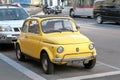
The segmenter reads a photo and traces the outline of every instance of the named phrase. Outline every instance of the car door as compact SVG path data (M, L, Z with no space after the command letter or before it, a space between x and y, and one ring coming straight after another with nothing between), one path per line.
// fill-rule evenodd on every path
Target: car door
M40 48L40 43L41 39L40 32L40 28L39 24L37 20L31 20L29 23L28 33L26 37L27 37L27 42L25 43L29 46L27 46L27 51L28 55L34 57L35 58L39 58Z
M120 0L116 0L115 3L117 11L116 13L117 21L120 22Z
M20 40L20 44L22 45L20 45L22 52L24 52L26 54L27 54L27 50L29 45L28 45L27 41L27 37L29 24L29 20L26 20L24 23L22 29L21 27L21 32L19 40Z
M114 19L116 22L120 22L120 4L117 4L116 2L115 7L113 11L114 15Z

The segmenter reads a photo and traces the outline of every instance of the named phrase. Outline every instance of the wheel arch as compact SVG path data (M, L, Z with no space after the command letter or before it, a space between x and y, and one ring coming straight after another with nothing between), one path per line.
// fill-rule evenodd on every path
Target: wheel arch
M21 45L19 39L18 41L14 43L15 50L16 48L16 47L18 44L21 49Z
M48 56L51 62L52 62L53 56L54 56L52 52L48 49L47 48L43 48L40 52L40 61L41 59L43 54L46 53Z
M72 7L69 11L69 16L71 16L71 11L75 11L74 10Z
M70 12L75 10L72 8L71 7Z
M96 17L102 15L100 13L96 13L94 16L95 19Z

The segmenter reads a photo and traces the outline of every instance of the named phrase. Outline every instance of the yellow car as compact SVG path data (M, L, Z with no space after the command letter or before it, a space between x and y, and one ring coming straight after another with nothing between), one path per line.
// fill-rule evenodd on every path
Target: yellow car
M25 56L29 56L38 60L41 62L43 70L46 74L50 74L54 72L54 64L62 65L71 62L80 61L78 62L83 62L84 67L88 69L92 69L95 66L96 62L96 55L97 55L95 47L93 42L90 41L87 37L80 33L80 30L73 19L69 17L65 16L45 16L41 15L43 16L33 16L25 20L21 29L21 33L16 43L16 56L18 60L23 61L25 60Z

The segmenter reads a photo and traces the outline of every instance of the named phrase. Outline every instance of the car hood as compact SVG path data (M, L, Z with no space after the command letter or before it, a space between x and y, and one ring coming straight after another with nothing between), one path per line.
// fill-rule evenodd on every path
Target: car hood
M0 25L8 25L13 28L16 27L22 27L22 25L24 21L25 20L11 20L7 21L0 21Z
M46 36L43 38L43 42L54 44L78 44L83 43L90 42L90 41L87 37L82 34L71 34L69 35L64 35L50 36Z

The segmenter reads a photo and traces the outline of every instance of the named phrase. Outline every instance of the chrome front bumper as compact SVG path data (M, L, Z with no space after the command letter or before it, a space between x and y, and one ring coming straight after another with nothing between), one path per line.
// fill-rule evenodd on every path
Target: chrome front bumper
M53 62L64 62L77 61L83 61L91 58L95 58L97 56L95 55L91 56L87 56L74 58L57 58L53 59Z
M14 36L10 35L12 36L4 35L0 35L0 43L4 43L2 44L7 43L13 43L17 41L18 37L19 36Z

